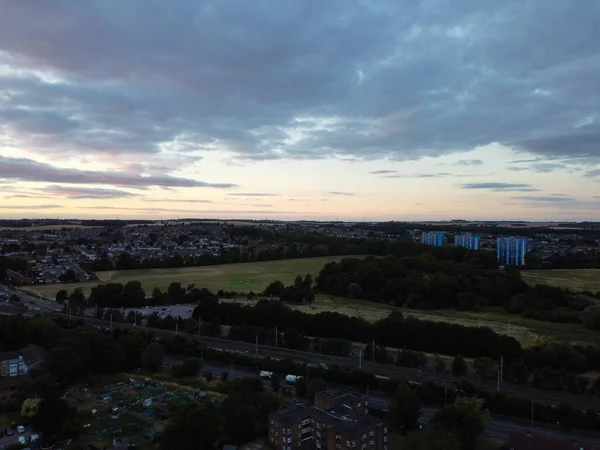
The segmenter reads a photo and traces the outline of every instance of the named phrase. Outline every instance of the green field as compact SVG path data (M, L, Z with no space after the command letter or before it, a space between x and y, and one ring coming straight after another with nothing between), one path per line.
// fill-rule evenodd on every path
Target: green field
M600 292L600 269L554 269L552 270L535 270L533 271L525 270L521 272L523 279L527 282L533 285L538 284L544 284L566 288L577 291L583 291Z
M24 287L24 291L35 293L53 300L60 289L66 289L70 291L77 287L82 287L88 296L91 288L101 283L112 282L125 283L132 280L136 280L141 282L146 293L150 295L155 286L165 291L171 282L180 282L184 286L194 283L198 288L207 288L214 292L221 289L242 292L262 292L270 282L277 279L286 284L291 284L296 276L309 273L316 277L324 265L332 261L337 261L345 257L320 257L273 261L181 268L132 270L97 272L96 274L101 281L93 281L66 285L62 284L38 285Z

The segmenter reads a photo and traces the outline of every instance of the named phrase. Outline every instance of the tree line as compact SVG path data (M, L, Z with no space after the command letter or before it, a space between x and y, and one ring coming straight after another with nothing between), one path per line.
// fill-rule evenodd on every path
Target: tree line
M438 259L428 251L418 256L398 257L391 255L385 257L347 258L326 264L315 279L318 292L333 295L386 303L416 309L437 309L452 308L460 310L477 310L484 307L500 306L510 313L542 321L561 323L582 323L582 312L600 299L600 293L578 292L546 285L529 286L522 278L518 270L510 269L503 272L486 268L476 256L466 262L458 263Z
M348 316L334 312L323 312L316 314L309 314L293 310L277 300L260 300L254 305L245 305L220 301L215 297L207 298L201 300L192 315L195 320L211 321L219 318L225 325L252 325L268 328L278 327L282 330L291 328L304 335L329 339L337 339L341 338L357 342L368 342L375 340L382 345L398 348L407 348L428 352L453 355L460 354L471 357L486 356L497 358L503 355L508 360L520 356L522 350L518 341L511 337L498 334L486 327L471 327L448 323L423 320L405 316L398 312L393 312L387 317L371 324L362 318Z

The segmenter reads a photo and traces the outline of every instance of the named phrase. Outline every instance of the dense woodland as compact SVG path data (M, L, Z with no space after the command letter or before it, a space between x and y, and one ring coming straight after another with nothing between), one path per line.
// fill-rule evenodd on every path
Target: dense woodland
M519 270L509 269L503 272L488 268L475 256L462 263L450 262L438 259L429 252L416 257L397 257L389 255L382 258L370 257L362 259L356 258L345 258L338 262L327 263L315 279L318 292L339 296L361 299L417 309L435 309L454 308L460 310L476 310L486 307L501 306L508 312L543 321L564 323L573 322L582 322L582 312L594 304L600 297L600 293L583 292L579 293L560 288L543 285L532 287L522 280Z

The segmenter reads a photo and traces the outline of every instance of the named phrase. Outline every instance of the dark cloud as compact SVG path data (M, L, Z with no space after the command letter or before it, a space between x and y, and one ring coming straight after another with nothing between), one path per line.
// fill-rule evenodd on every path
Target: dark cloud
M64 207L62 205L48 204L37 204L35 205L2 205L2 209L26 210L47 209L53 209L60 208Z
M29 181L54 182L74 184L103 184L141 188L151 186L196 187L229 188L237 186L231 183L210 183L166 175L154 176L144 176L134 173L107 171L84 171L73 169L67 169L57 168L50 165L23 158L11 158L0 156L0 178L22 181Z
M560 203L565 202L572 202L576 200L571 197L563 195L552 195L548 196L515 196L510 198L514 200L519 200L535 202Z
M83 199L103 199L126 198L136 197L137 195L126 191L115 189L94 188L76 187L68 187L55 185L53 186L48 186L38 189L39 191L46 192L51 195L54 196L64 197L72 200Z
M585 174L585 176L591 178L600 176L600 167L599 169L595 169L587 171Z
M373 171L368 172L371 174L380 175L396 173L398 171L396 170L377 170Z
M454 165L459 166L480 166L484 164L483 160L477 159L471 159L467 160L460 160Z
M561 162L536 162L526 167L508 167L508 170L513 171L532 171L540 173L548 173L552 172L556 170L566 170L570 167L566 164Z
M355 194L354 193L337 191L332 191L328 192L329 195L340 196L355 196Z
M238 196L257 197L277 196L279 196L279 194L269 193L249 193L243 192L239 193L237 192L233 192L229 194L232 196Z
M478 190L491 190L499 192L505 191L508 192L514 191L523 192L532 192L539 191L539 189L532 188L532 186L528 184L514 183L492 182L480 182L478 183L469 183L460 185L461 189Z
M71 1L4 0L0 22L0 117L4 131L0 143L5 148L30 149L49 158L54 154L133 155L151 159L163 155L191 155L225 148L239 160L344 158L414 160L500 142L543 157L600 161L600 126L596 117L599 101L600 43L596 32L600 3L588 0L529 2L509 0L503 2L383 0L350 3L346 0L261 2L233 1Z

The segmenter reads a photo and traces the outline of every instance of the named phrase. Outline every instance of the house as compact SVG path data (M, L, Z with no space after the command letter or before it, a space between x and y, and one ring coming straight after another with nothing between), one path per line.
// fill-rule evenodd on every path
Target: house
M511 432L509 436L509 449L512 450L600 450L600 445L585 444L574 439L562 438L557 438L539 435L534 435L530 433L518 432Z
M315 394L314 405L298 404L277 411L269 415L268 434L268 443L277 450L291 450L296 448L326 450L347 450L354 449L358 446L360 450L387 450L388 428L385 422L368 414L368 403L363 396L351 393L334 394L325 391Z
M29 379L29 371L44 360L46 352L42 347L31 344L19 350L4 352L0 352L0 404L4 404L8 402L14 392L21 384Z

